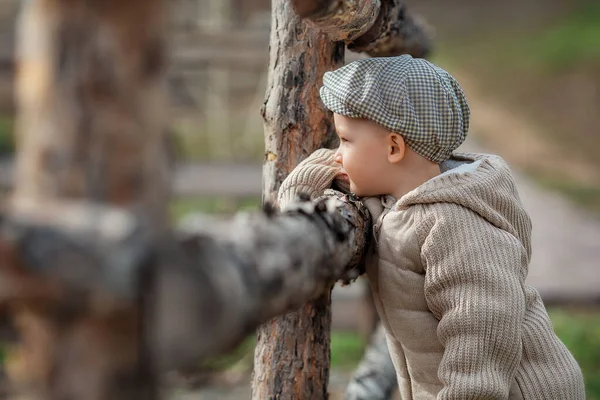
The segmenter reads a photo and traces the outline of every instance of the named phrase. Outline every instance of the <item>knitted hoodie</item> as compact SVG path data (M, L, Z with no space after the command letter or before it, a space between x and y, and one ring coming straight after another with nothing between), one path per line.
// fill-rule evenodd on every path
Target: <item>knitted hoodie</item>
M582 374L576 361L556 336L538 292L525 283L531 252L531 222L521 203L508 167L500 157L483 155L458 154L441 165L442 170L450 169L408 193L396 202L389 197L366 200L373 215L375 240L374 259L366 268L379 314L386 329L389 348L397 374L402 399L530 399L577 400L585 398Z

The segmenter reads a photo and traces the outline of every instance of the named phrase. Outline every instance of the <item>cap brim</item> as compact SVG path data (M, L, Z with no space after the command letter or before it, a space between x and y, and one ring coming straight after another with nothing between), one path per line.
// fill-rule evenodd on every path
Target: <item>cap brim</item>
M322 86L320 89L320 96L322 101L327 108L334 113L354 118L360 118L362 117L351 109L347 107L347 105L336 96L326 87Z

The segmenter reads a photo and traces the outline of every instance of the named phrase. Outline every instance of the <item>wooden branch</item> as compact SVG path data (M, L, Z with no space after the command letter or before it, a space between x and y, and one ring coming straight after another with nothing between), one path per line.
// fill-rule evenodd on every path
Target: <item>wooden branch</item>
M44 303L76 310L81 314L103 313L119 307L132 308L137 301L140 275L153 257L153 241L146 226L132 214L118 208L96 205L87 202L63 201L59 203L47 203L44 208L34 207L5 210L0 229L0 305L12 302L33 305Z
M426 57L431 51L431 41L432 31L423 20L410 14L402 0L339 1L335 0L292 0L293 7L301 17L307 19L328 35L331 40L345 42L350 50L366 53L374 57L393 56L407 53L417 57Z
M362 203L351 201L339 202L335 197L311 203L303 203L279 216L264 214L240 214L231 222L218 223L202 221L192 229L194 233L183 239L184 249L193 262L183 263L166 251L161 252L160 268L156 281L158 285L157 346L160 350L160 361L167 366L180 365L182 360L193 362L202 357L216 354L236 344L260 324L274 317L298 308L328 291L333 283L339 279L348 282L358 277L368 237L370 218Z
M308 18L311 22L329 36L330 40L336 41L351 42L363 35L373 26L380 12L381 4L380 0L374 1L341 1L311 0L307 1L301 0L292 0L292 4L297 14L302 18Z
M131 215L120 210L74 203L13 214L5 219L0 227L0 304L45 305L57 312L66 312L74 318L124 312L137 306L139 290L144 289L146 298L152 298L144 325L149 331L154 360L161 369L184 366L228 349L243 339L249 332L268 319L297 308L320 295L339 279L348 283L358 277L368 239L369 215L363 204L338 192L331 191L327 197L315 202L298 203L280 216L273 211L251 214L239 214L231 221L215 220L199 216L188 221L174 243L168 236L154 242L142 224ZM127 349L114 348L118 353Z

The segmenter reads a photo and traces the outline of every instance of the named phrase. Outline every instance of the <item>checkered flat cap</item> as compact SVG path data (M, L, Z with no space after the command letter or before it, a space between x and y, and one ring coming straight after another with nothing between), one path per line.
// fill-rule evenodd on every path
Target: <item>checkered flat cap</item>
M469 125L470 110L463 92L457 81L447 72L424 59L414 58L408 54L395 57L375 58L367 58L356 61L338 69L324 74L323 85L320 90L320 96L326 107L335 113L355 118L365 118L378 123L393 132L401 134L409 147L422 156L437 163L447 160L455 149L465 140Z

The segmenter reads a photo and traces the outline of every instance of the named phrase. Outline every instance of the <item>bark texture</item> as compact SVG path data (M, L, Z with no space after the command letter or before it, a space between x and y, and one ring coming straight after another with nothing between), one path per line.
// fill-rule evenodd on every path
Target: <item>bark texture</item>
M166 206L168 165L163 145L165 141L165 109L162 88L164 65L164 30L165 2L161 0L67 0L31 0L24 3L18 35L17 56L17 103L18 107L16 184L10 208L14 213L53 208L53 204L69 199L111 204L144 215L149 232L160 234L166 227ZM64 298L77 298L77 291L65 297L64 286L40 277L30 279L17 272L24 291L39 291L38 296L13 297L11 303L22 344L9 360L7 368L19 393L33 399L153 399L156 395L156 386L142 336L142 316L136 303L123 307L113 303L96 313L83 313ZM79 266L85 267L85 257L73 257L73 253L54 254L54 263L61 268L75 270Z
M272 0L269 76L265 104L262 110L265 124L266 160L263 175L263 201L274 201L280 184L294 166L319 147L332 147L336 138L331 113L324 109L318 94L324 72L334 69L342 65L344 52L343 44L330 41L325 34L303 22L287 0ZM329 370L329 351L331 311L329 293L296 311L270 321L258 329L255 357L252 395L254 399L315 399L326 398Z
M315 202L299 203L278 217L267 214L239 214L233 221L222 223L209 222L201 218L196 222L190 221L193 234L183 240L186 252L192 256L193 266L185 271L175 265L160 270L157 280L159 285L158 296L160 307L157 315L158 327L164 330L157 335L163 349L161 359L181 359L187 356L189 361L198 360L196 354L202 357L213 355L236 344L268 319L296 309L307 303L329 293L330 288L336 280L341 279L347 282L357 278L367 242L370 220L368 212L360 202L349 200L339 193L330 198ZM190 311L194 304L201 305L203 309ZM323 314L313 314L311 318L318 319Z
M410 54L416 57L426 57L431 50L432 29L420 18L410 13L402 0L380 0L360 1L346 0L342 1L332 0L292 0L294 8L301 17L305 18L328 35L331 40L345 42L350 50L366 53L374 57L394 56L401 54Z
M30 210L6 217L0 226L0 304L15 302L32 304L43 301L48 305L61 305L56 311L76 316L114 314L114 310L127 310L136 304L138 292L143 291L151 301L144 304L148 318L143 325L148 334L150 358L161 370L193 363L223 351L238 343L253 329L268 319L299 307L325 293L326 299L331 286L338 278L348 283L358 277L370 224L368 212L362 204L349 196L333 191L326 197L316 202L295 203L282 215L272 210L253 214L239 214L229 222L200 215L190 219L177 234L154 241L142 222L123 210L80 203L66 203L60 208ZM130 343L124 340L110 352L123 355ZM121 332L125 339L133 332ZM115 328L103 326L107 331Z

